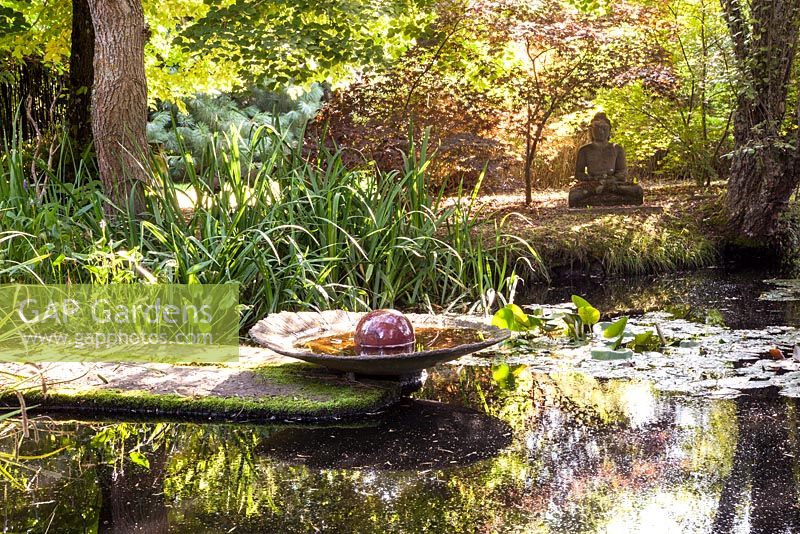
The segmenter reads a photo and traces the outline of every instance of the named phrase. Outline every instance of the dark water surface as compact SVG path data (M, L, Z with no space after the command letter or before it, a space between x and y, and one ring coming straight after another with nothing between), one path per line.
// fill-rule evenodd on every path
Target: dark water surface
M518 367L501 379L488 368L447 369L433 374L421 396L481 409L475 411L410 401L371 423L309 428L255 425L41 422L21 447L21 456L57 452L45 459L21 460L26 469L11 469L27 480L28 491L4 483L0 522L8 532L438 532L792 532L798 530L798 477L800 450L796 401L712 401L660 396L643 383L602 383L577 375L535 376ZM488 411L506 423L479 414ZM12 449L7 438L3 450Z
M363 421L321 426L98 421L94 422L36 420L25 439L17 428L0 432L0 524L3 532L164 532L187 533L223 532L448 533L661 533L800 532L800 421L796 398L715 400L661 394L646 382L597 380L576 372L542 375L523 365L443 366L431 371L424 389L388 412ZM678 302L700 318L717 309L728 324L737 324L737 314L797 325L792 305L755 301L764 288L760 278L741 281L721 274L704 289L678 276L665 286L684 288L669 298L660 281L626 286L667 306ZM575 291L603 309L646 309L644 302L569 288L540 300L562 301Z
M555 287L535 286L524 288L518 300L522 303L556 304L570 301L570 296L574 294L582 296L603 312L615 315L622 314L635 314L650 311L669 311L678 317L704 322L716 322L719 313L727 326L738 329L781 325L800 326L800 302L793 300L780 302L758 299L762 294L776 289L775 285L765 281L782 277L779 273L753 269L747 270L705 269L700 271L623 279L586 279L572 284Z

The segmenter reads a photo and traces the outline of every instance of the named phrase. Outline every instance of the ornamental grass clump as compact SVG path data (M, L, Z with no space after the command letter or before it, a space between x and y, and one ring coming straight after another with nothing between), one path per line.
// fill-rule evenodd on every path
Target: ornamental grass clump
M241 150L238 130L229 132L224 151L214 148L201 170L194 167L191 157L184 160L184 181L176 182L158 157L146 163L151 181L142 185L146 207L144 215L134 213L131 206L110 206L99 185L92 162L74 158L66 138L52 168L40 165L35 177L23 158L27 146L16 136L4 144L0 164L0 282L58 283L97 282L239 283L243 329L266 314L280 310L333 309L363 310L385 307L418 308L445 307L466 309L470 303L484 301L488 290L506 291L516 269L541 268L537 255L525 242L505 235L500 224L492 241L477 234L473 198L460 198L445 205L442 196L430 193L425 177L431 161L426 137L404 159L404 168L384 173L368 163L358 168L345 167L340 151L321 148L314 158L307 157L278 130L263 126L250 134L248 150Z

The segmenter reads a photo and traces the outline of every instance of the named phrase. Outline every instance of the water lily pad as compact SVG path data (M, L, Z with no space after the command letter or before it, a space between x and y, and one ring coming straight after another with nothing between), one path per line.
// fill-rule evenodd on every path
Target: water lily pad
M612 360L624 360L632 357L634 353L633 350L625 348L623 349L614 350L606 348L596 348L591 350L591 355L592 359L597 360L609 361Z
M759 300L772 301L800 301L800 279L770 279L763 282L776 286L774 289L764 292L759 296Z

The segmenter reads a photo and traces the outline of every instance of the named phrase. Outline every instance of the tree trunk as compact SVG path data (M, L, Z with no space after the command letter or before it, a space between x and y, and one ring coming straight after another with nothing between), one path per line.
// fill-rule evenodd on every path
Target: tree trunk
M144 68L144 46L147 32L145 24L141 0L88 0L95 34L94 66L95 78L91 101L92 107L92 126L101 180L106 194L114 204L123 209L132 197L135 214L140 214L143 210L142 184L148 179L145 167L147 150L146 133L147 110L146 83Z
M70 98L68 110L68 121L70 134L75 142L78 153L82 153L89 145L92 139L91 114L91 92L93 84L94 72L93 64L94 58L94 32L87 0L72 0L72 22L70 68Z
M527 142L527 147L525 161L525 183L526 205L530 205L532 202L532 187L533 175L532 177L533 166L538 149L542 136L543 128L543 124L538 124L535 132L532 137L528 134L529 139Z
M729 27L741 82L734 124L735 149L733 155L726 205L730 230L737 236L751 240L762 240L771 238L778 228L778 219L786 206L790 195L800 179L796 170L797 144L786 136L786 102L800 23L800 0L754 0L749 3L749 17L741 0L722 0L726 21Z
M736 149L732 161L726 201L729 228L735 235L750 240L770 239L778 228L779 217L787 205L790 194L798 183L798 177L794 169L795 154L776 144L783 142L778 136L760 136L753 133L760 124L736 117L735 134ZM743 115L741 105L737 111L737 115Z
M532 142L531 131L532 119L530 102L527 105L526 141L524 172L525 194L525 204L530 205L532 201L531 180L531 173L532 159L531 155L532 151Z

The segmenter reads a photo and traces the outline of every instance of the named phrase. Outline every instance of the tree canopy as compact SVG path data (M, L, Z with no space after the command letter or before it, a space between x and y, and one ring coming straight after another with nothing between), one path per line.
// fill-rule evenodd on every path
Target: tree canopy
M711 0L624 0L465 1L461 0L340 0L333 2L273 0L141 0L146 32L144 58L148 108L152 111L162 102L175 102L181 112L195 95L230 93L256 87L299 91L321 81L338 91L324 111L337 143L346 137L360 150L395 154L410 121L420 130L429 125L443 148L442 176L476 175L480 159L518 185L563 186L570 177L569 166L589 115L607 110L639 176L661 173L708 185L714 178L734 176L728 202L732 233L755 236L771 235L797 181L795 107L797 76L793 65L800 20L795 2L724 0L719 6ZM35 60L62 74L70 70L73 0L0 0L0 57L5 65ZM775 175L771 186L747 177ZM780 12L779 23L773 23L775 9Z
M161 100L175 101L201 93L224 92L259 83L307 85L315 81L339 82L353 75L355 71L391 60L413 43L414 39L431 20L430 0L393 0L379 3L348 0L325 2L276 0L264 2L237 0L143 0L142 4L149 33L145 49L145 62L150 106ZM72 0L0 0L0 56L18 62L34 56L58 72L65 72L69 65Z

